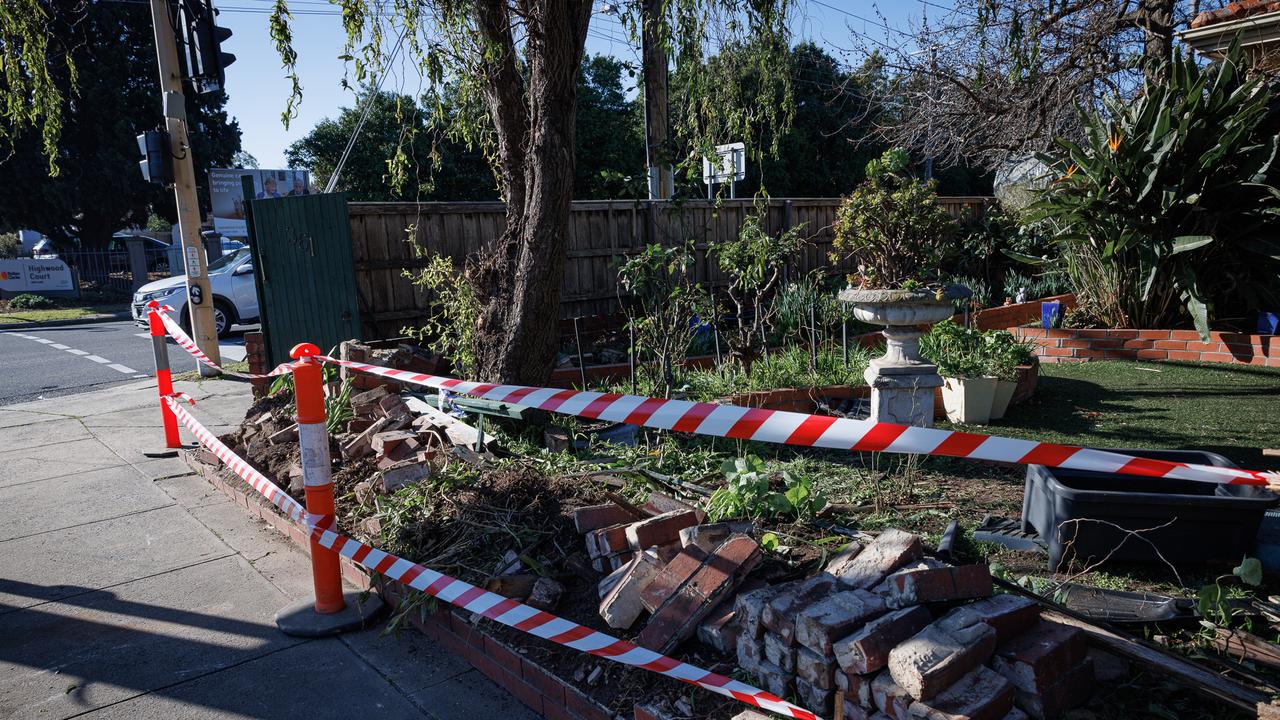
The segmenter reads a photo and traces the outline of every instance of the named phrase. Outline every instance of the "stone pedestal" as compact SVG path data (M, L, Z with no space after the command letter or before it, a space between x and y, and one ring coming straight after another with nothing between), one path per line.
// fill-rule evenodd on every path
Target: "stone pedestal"
M928 326L950 317L955 313L949 296L966 289L950 290L941 297L934 292L891 290L845 290L839 294L840 300L853 304L853 315L863 321L885 326L886 350L884 355L872 360L864 375L871 389L871 420L932 428L934 420L934 390L944 384L936 367L919 355L919 340Z

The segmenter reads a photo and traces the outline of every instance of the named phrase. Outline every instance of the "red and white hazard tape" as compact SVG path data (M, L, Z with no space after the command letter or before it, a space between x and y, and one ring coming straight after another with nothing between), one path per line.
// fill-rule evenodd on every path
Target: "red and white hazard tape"
M573 649L627 665L644 669L700 687L755 707L802 720L819 720L817 715L764 691L733 679L663 655L447 576L405 559L385 552L337 532L330 524L309 516L300 504L232 451L203 426L171 396L165 401L185 426L234 472L296 523L306 528L312 539L371 571L499 623Z
M195 342L168 313L173 312L173 307L162 305L151 311L160 318L169 334L179 346L185 350L198 361L227 375L249 379L272 377L283 375L289 372L289 363L282 363L270 372L264 375L244 373L228 370L215 363L201 350Z
M1280 474L1135 457L1096 449L956 431L711 403L596 392L472 382L321 356L324 361L403 382L580 417L718 437L855 451L934 455L1102 472L1227 484L1264 485L1280 483Z

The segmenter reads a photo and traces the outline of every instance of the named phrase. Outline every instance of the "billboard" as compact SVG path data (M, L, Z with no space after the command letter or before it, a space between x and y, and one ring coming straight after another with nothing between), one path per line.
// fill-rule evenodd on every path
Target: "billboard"
M216 169L209 169L209 184L214 230L227 237L247 238L241 177L246 175L253 178L255 199L272 198L310 194L309 172L305 170Z

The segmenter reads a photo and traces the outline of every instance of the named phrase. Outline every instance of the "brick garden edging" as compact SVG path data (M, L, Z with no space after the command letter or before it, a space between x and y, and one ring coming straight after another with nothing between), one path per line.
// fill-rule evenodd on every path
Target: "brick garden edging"
M1021 327L1010 327L1009 331L1019 338L1029 340L1034 344L1036 352L1043 362L1082 362L1093 360L1193 361L1273 367L1280 367L1280 344L1274 336L1238 333L1210 332L1210 342L1203 342L1198 332L1187 330L1081 329L1048 329Z
M534 712L549 720L615 720L607 709L564 681L468 621L464 614L445 602L437 602L433 612L411 613L406 619L419 631L453 654L463 659ZM309 555L310 549L308 538L301 529L276 512L274 507L230 483L220 475L220 468L202 463L189 451L183 450L181 455L190 468L251 515L262 520L293 542L300 550ZM357 588L377 592L390 607L395 607L411 590L400 583L380 577L372 578L348 558L340 556L342 577ZM636 718L642 717L637 705Z

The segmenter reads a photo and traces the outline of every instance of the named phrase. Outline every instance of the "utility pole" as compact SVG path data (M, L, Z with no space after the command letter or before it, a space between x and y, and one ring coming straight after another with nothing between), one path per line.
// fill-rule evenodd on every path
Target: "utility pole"
M150 0L166 129L171 139L170 153L173 158L174 189L186 276L188 306L194 338L199 348L215 364L221 364L213 307L213 297L208 277L206 252L200 232L201 224L191 147L188 141L185 105L175 29L176 24L167 0ZM201 363L198 367L202 376L217 375L216 371Z
M649 199L670 199L674 191L674 179L673 168L667 161L669 129L668 118L668 59L661 30L665 22L663 11L666 0L641 0L642 47L646 147Z

